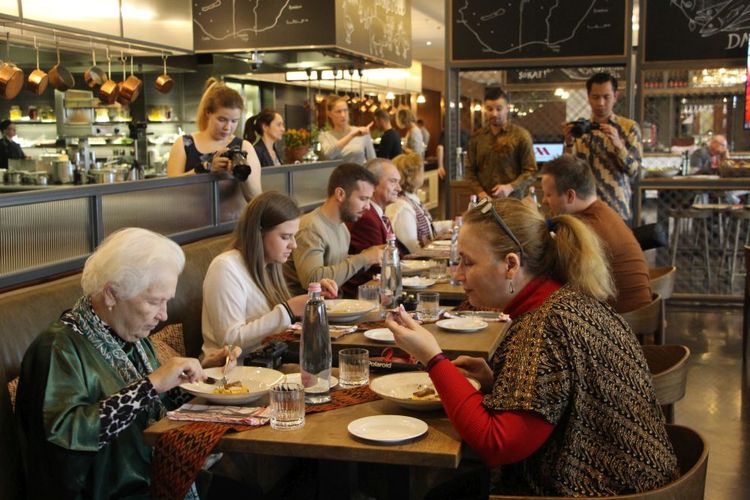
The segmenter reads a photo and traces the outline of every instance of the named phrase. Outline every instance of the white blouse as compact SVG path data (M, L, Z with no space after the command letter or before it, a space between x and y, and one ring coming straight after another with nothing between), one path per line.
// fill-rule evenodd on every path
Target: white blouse
M388 205L385 212L391 222L398 240L406 246L411 253L418 251L421 247L418 237L417 224L417 217L414 207L406 199L400 198L397 201ZM444 221L432 221L434 231L439 233L445 230L450 229L452 222L448 220ZM407 196L418 204L420 201L416 194L405 192L403 196Z

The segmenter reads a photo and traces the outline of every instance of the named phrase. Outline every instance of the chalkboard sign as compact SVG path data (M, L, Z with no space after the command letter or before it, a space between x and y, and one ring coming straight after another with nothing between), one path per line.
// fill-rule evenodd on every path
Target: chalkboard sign
M199 52L232 51L309 46L333 46L335 42L334 0L301 0L289 1L267 0L193 0L193 25L194 51Z
M336 36L337 46L346 50L368 55L403 66L411 66L411 0L337 0L336 5Z
M627 0L451 0L451 45L452 61L458 62L545 58L625 57L626 52L625 38L627 19Z
M746 55L748 35L750 27L750 0L718 0L682 1L653 0L645 2L645 43L644 62L699 60L744 59Z
M513 69L507 71L507 82L515 84L522 83L555 83L584 82L594 74L600 72L607 72L611 74L620 81L623 81L625 73L624 69L620 67L594 67L556 68L543 68Z

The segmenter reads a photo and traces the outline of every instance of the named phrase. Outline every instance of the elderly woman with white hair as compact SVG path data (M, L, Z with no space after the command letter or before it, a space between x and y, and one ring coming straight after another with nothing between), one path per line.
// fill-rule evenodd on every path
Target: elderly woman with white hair
M147 425L181 402L184 396L177 386L184 382L206 379L200 363L195 358L173 357L160 366L148 336L158 323L167 319L167 302L174 297L178 278L184 266L185 258L182 249L169 239L145 229L127 228L110 235L86 261L82 277L83 296L31 344L23 359L16 407L22 429L24 452L30 498L147 498L149 494L151 450L143 443L142 434ZM212 354L204 363L210 366L227 354L226 350Z

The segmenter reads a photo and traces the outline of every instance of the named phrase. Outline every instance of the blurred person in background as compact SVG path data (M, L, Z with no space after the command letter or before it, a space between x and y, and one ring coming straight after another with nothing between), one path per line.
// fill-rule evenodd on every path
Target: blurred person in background
M246 121L244 129L244 139L253 145L258 157L261 167L274 166L283 164L283 155L281 145L285 130L284 121L281 115L273 109L265 108L258 114L251 117Z
M318 137L320 143L323 156L326 160L336 160L363 165L368 161L376 157L375 151L370 132L373 122L371 122L366 126L352 126L349 122L350 118L349 113L348 99L346 96L330 95L326 104L327 116L332 128L321 132Z

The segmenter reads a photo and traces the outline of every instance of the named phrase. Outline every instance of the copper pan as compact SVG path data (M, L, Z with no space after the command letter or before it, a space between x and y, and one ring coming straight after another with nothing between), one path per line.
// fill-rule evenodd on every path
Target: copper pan
M92 89L103 84L107 80L107 76L103 70L96 65L96 58L95 51L96 50L92 49L92 65L84 74L84 79L87 86Z
M67 91L75 86L75 81L73 75L60 63L60 57L59 44L56 49L57 55L57 64L48 72L49 82L55 89L61 92Z
M156 78L155 82L155 86L158 91L162 93L169 93L172 89L174 85L174 81L171 76L167 75L167 68L166 64L167 56L163 55L162 57L163 61L163 73Z
M111 59L107 48L107 63L108 71L105 80L100 87L98 95L101 101L106 104L114 104L119 94L117 83L111 79Z
M24 80L24 74L22 70L10 62L9 49L9 34L6 34L6 61L0 68L0 95L3 99L10 100L16 97L20 92L23 86Z
M37 96L43 94L47 87L48 83L48 74L39 68L39 50L34 39L34 46L36 53L36 69L29 74L26 81L26 88Z
M127 101L127 103L131 103L139 97L143 85L143 81L134 75L133 66L133 56L131 56L131 70L130 75L124 81L120 89L120 102Z

